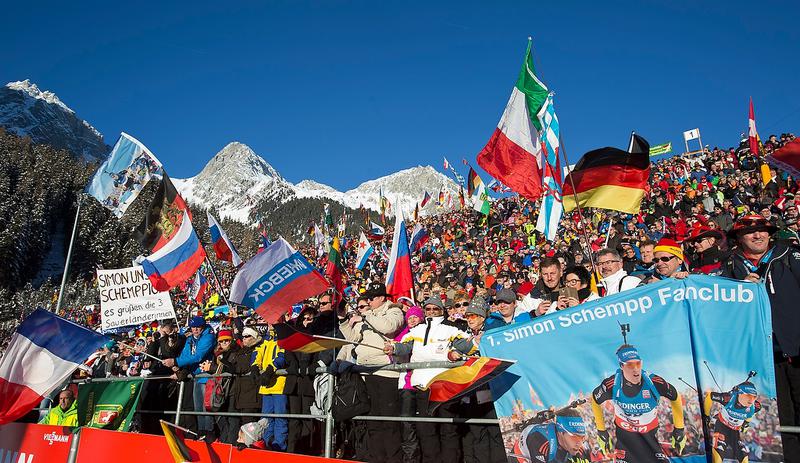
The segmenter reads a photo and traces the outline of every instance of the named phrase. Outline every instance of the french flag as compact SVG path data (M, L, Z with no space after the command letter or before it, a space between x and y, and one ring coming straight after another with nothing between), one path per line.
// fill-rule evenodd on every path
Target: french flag
M214 249L217 259L232 263L233 267L237 267L243 263L235 248L227 236L225 232L210 212L207 212L207 218Z
M108 340L99 334L61 318L43 309L37 309L23 321L12 336L7 350L0 361L0 425L15 421L29 412L61 384L92 354Z
M180 227L177 233L162 247L141 262L144 271L157 291L166 291L186 281L195 273L206 258L206 254L196 234L186 211L184 211Z
M410 254L406 226L401 213L398 213L395 226L390 256L387 271L387 276L385 285L388 293L396 300L403 296L410 297L413 286L413 277L411 267Z
M412 232L410 248L414 253L420 249L425 245L429 238L429 236L427 232L421 225L417 224Z
M279 238L263 251L242 266L234 279L231 289L230 301L253 309L269 323L274 323L291 308L293 304L326 291L329 287L328 281L317 271L312 266L303 255L293 249L283 238Z

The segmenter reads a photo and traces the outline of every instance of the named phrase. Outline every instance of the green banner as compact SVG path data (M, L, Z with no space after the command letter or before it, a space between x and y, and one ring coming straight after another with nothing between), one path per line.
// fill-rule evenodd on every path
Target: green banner
M103 382L83 384L79 386L78 397L78 418L80 426L113 430L127 431L130 426L131 420L136 409L141 391L142 381L122 381L118 382Z
M650 156L655 156L670 153L672 150L672 146L671 141L667 143L658 145L651 147L649 152Z

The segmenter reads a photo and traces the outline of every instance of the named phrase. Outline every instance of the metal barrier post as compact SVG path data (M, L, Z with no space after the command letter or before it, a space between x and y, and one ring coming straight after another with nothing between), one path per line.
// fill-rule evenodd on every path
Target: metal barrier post
M333 403L333 392L336 385L336 376L330 373L329 384L330 386L327 392L327 400L329 407L326 415L325 426L325 450L324 452L325 458L332 458L334 422L332 413Z
M175 424L180 425L179 421L180 421L182 403L183 399L184 391L185 381L179 381L178 401L176 409L175 418Z
M81 428L76 428L76 432L73 434L73 438L70 443L69 454L68 453L67 463L75 463L76 461L81 431Z

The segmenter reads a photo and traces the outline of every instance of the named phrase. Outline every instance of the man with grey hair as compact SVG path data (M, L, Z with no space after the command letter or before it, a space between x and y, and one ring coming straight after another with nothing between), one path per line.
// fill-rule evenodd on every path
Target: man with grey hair
M601 296L606 296L616 294L636 287L641 283L640 279L634 276L630 276L623 268L622 258L616 250L608 248L604 248L597 253L596 262L602 277L602 283L604 288L601 291Z

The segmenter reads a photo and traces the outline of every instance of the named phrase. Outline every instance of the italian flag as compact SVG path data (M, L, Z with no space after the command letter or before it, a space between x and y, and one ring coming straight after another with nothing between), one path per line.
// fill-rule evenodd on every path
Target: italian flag
M489 141L477 157L478 164L493 177L527 199L536 201L542 194L542 153L540 137L541 124L537 116L547 98L549 92L546 86L536 77L531 52L531 44L529 40L524 61L516 83L501 119Z

